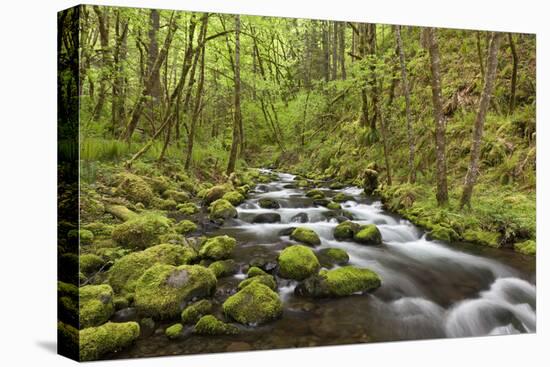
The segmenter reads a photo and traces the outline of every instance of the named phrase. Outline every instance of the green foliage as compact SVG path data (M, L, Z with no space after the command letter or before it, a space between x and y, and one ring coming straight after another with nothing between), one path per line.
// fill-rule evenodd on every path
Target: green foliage
M117 323L109 322L105 324L97 327L91 327L80 331L79 339L80 345L80 361L89 361L96 360L105 354L110 352L114 352L130 345L140 336L140 328L138 323L134 322Z

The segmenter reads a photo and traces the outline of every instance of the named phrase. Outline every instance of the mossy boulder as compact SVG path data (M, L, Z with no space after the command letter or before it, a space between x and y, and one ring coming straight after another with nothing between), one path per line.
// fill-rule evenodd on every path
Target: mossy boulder
M229 201L232 205L236 206L242 204L240 203L244 202L245 198L240 192L236 191L230 191L223 195L222 199Z
M257 325L266 323L280 317L283 311L283 306L278 294L265 285L259 282L255 282L245 287L235 294L229 297L222 305L225 315L242 324L249 325Z
M138 323L134 322L116 323L109 322L105 324L97 327L92 327L81 330L79 334L80 340L80 361L90 361L97 360L106 353L118 351L131 345L140 335L140 328Z
M358 243L368 245L378 245L382 244L382 236L380 231L376 225L372 224L360 226L359 230L355 233L353 237L354 241Z
M258 282L267 286L271 289L275 291L277 290L277 284L274 277L271 275L267 274L265 275L260 275L245 279L239 283L238 288L240 290L253 283Z
M432 229L428 234L428 238L447 242L451 242L453 240L458 238L459 237L457 233L452 229L444 226L438 225L434 225Z
M203 200L206 205L208 205L222 198L226 193L230 191L231 188L227 185L216 185L218 186L214 186L211 188L206 190L203 194Z
M284 249L279 255L278 259L280 276L290 279L302 280L316 273L320 266L319 262L313 251L309 247L301 245L294 245Z
M199 255L204 258L210 258L208 259L218 260L225 259L230 257L237 243L235 239L226 235L218 236L207 239L202 245L199 251Z
M82 229L92 232L93 236L92 240L93 242L93 238L100 237L110 237L114 228L114 226L112 225L100 222L93 222L82 226Z
M327 208L333 210L337 210L341 209L341 205L338 203L331 201L333 202L328 203Z
M77 360L79 359L79 332L76 328L69 324L58 321L57 326L57 352L62 355Z
M474 230L468 229L463 234L463 238L465 241L496 248L500 247L500 241L501 237L500 233L496 232L483 231L479 230ZM451 240L453 237L451 234Z
M261 275L268 275L268 273L256 266L252 266L248 269L247 274L247 275L249 278Z
M235 274L240 269L235 261L231 259L225 260L219 260L212 263L207 267L212 270L218 279L224 277Z
M109 320L109 319L114 312L113 297L113 289L108 285L104 284L102 285L87 285L79 288L79 318L80 328L85 328L102 324Z
M68 235L69 239L73 238L77 240L80 245L89 245L93 243L94 239L94 235L92 231L86 229L82 229L76 230L76 229L68 232Z
M363 173L363 188L366 195L371 195L375 192L378 187L378 176L379 176L378 172L374 169L367 168Z
M184 235L188 234L197 230L197 225L193 222L189 220L183 220L176 224L174 228L177 233Z
M112 238L116 243L124 247L136 250L144 249L154 245L159 244L159 237L171 231L171 220L160 214L152 212L150 213L145 213L134 217L123 223L116 226L113 231Z
M141 275L154 264L158 263L177 266L190 263L197 258L197 253L192 247L170 244L163 244L154 246L142 251L131 253L117 260L107 272L107 280L116 293L134 293L136 282Z
M250 190L250 185L246 184L245 184L238 187L237 186L237 190L241 195L246 196L247 194Z
M338 193L331 199L335 202L339 203L347 201L353 200L355 199L351 196L341 192L339 193Z
M199 211L199 207L196 204L187 202L189 203L179 204L178 204L176 208L178 211L179 212L185 215L192 215L198 212Z
M373 290L381 286L381 278L374 272L365 268L358 268L351 266L346 266L339 268L321 272L317 275L306 279L296 287L295 291L298 295L321 298L324 297L337 297L348 296L360 292L364 292Z
M294 240L311 246L315 246L320 245L321 242L319 237L316 232L308 228L302 227L298 227L290 234L290 238Z
M137 175L127 172L119 174L116 178L118 182L118 186L115 191L115 194L119 195L124 197L135 204L136 203L140 202L145 205L149 205L152 201L154 197L153 191L148 183L144 179Z
M322 191L318 189L313 189L306 192L306 196L315 199L320 199L325 198L325 193Z
M326 248L319 251L319 256L321 263L333 265L334 264L339 265L343 265L349 263L349 256L346 251L338 248Z
M341 189L345 187L345 184L344 184L340 182L334 182L329 185L329 188L333 190L337 190Z
M276 200L268 198L263 198L259 200L258 203L261 208L268 209L276 209L280 208L280 205Z
M79 264L80 272L88 276L98 271L106 262L99 256L94 254L81 254L79 257Z
M178 204L175 200L171 199L164 199L155 197L152 202L151 206L155 208L156 209L167 211L171 211L176 210Z
M536 254L536 241L532 240L526 240L528 241L519 242L514 244L514 250L517 252L527 255L535 256Z
M144 273L136 282L134 303L140 313L145 315L162 319L174 317L180 313L186 302L210 296L214 292L216 285L216 277L212 271L204 267L197 265L183 265L178 267L164 264L155 264Z
M210 219L214 221L224 221L224 220L237 217L238 213L234 206L228 201L224 199L218 199L210 204L208 209L210 214L209 215Z
M188 306L182 311L181 315L181 319L184 324L193 324L197 322L202 316L210 314L212 312L213 306L211 301L205 299L196 302Z
M181 323L177 323L170 326L165 330L165 334L168 339L173 340L174 340L180 337L184 329L182 324Z
M361 226L359 224L349 221L345 221L338 224L335 228L333 234L335 239L341 241L352 240L354 236L359 230Z
M190 197L189 193L182 191L180 191L169 189L165 191L164 191L162 195L163 199L169 199L173 200L178 203L185 203L185 202L189 201Z
M239 333L239 330L236 326L229 324L223 322L212 315L205 315L199 319L194 328L194 333L202 335L234 335Z

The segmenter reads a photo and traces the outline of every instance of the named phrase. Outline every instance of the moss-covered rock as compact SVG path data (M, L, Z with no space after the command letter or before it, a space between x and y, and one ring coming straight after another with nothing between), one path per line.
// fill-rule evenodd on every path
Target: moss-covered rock
M315 246L320 245L321 242L319 237L316 232L308 228L302 227L298 227L291 233L290 238L294 240L311 246Z
M249 278L261 275L268 275L268 273L256 266L252 266L248 269L247 274L247 275Z
M340 182L334 182L329 185L329 188L333 190L337 190L341 189L345 187L345 184L344 184Z
M177 323L172 325L165 330L165 334L168 339L173 340L174 340L180 337L183 331L183 326L181 323Z
M67 235L70 240L72 240L81 245L88 245L92 244L94 239L94 235L90 230L82 229L73 229L68 232Z
M226 235L209 238L209 239L204 242L199 251L199 255L204 258L210 258L208 259L218 260L225 259L230 257L237 243L235 239Z
M302 280L316 273L320 266L319 262L313 251L308 247L301 245L294 245L284 249L279 255L278 259L280 276L291 279Z
M280 208L280 205L276 200L268 198L261 198L258 202L258 203L261 208L268 209L276 209Z
M192 215L198 212L199 211L199 207L193 203L185 203L183 204L178 204L176 208L178 211L179 212L185 215Z
M163 244L154 246L142 251L131 253L117 260L107 273L107 280L116 293L133 293L137 279L148 269L155 264L158 263L177 266L190 263L197 258L197 253L193 248L185 246L169 244Z
M213 308L211 301L204 299L187 306L182 312L181 315L181 319L184 324L193 324L197 322L202 316L207 315L211 313Z
M240 192L236 191L230 191L223 195L222 199L229 201L232 205L236 206L244 202L245 198Z
M86 275L90 275L98 271L106 262L99 256L94 254L81 254L79 257L79 264L80 272Z
M113 289L108 285L105 284L101 285L89 285L79 288L79 318L80 328L85 328L102 324L109 320L114 311L113 298Z
M191 221L189 220L183 220L176 224L174 228L176 232L185 235L189 233L193 232L197 230L197 225Z
M308 278L297 286L295 292L299 295L314 297L335 297L348 296L355 293L373 290L381 286L381 279L376 273L368 269L362 268L358 268L351 266L346 266L332 270L320 272L318 275Z
M79 330L69 324L58 321L57 326L57 348L58 354L77 360L79 359Z
M267 286L258 282L254 282L228 298L223 304L223 310L225 314L241 324L250 325L257 325L265 323L275 319L282 315L283 309L282 303L277 294Z
M236 326L229 324L223 322L212 315L204 315L196 324L194 330L195 334L206 335L234 335L239 333L239 330Z
M160 243L158 237L171 231L171 220L161 214L150 212L134 217L123 223L115 227L112 234L112 239L118 244L124 247L134 249L143 249Z
M112 225L100 222L93 222L82 226L82 229L92 232L93 236L92 240L96 237L105 237L109 236L110 237L114 228L114 226Z
M325 263L341 265L347 264L349 261L349 256L346 251L338 248L326 248L319 251L319 256L323 261L321 262Z
M203 199L205 204L208 205L222 198L225 194L231 190L231 187L227 185L218 185L206 190L203 195Z
M217 280L213 272L207 268L197 265L184 265L177 267L171 265L159 264L155 264L150 268L137 280L135 290L135 305L140 313L153 317L162 318L169 318L174 317L180 313L185 303L195 299L203 298L209 296L214 292Z
M458 235L453 229L439 225L434 225L432 229L428 234L428 238L433 239L439 240L447 242L451 242L453 239L457 239Z
M328 202L327 208L333 210L337 210L341 209L341 205L338 203L334 202L330 202L329 204Z
M354 234L353 238L356 242L367 245L378 245L382 244L382 237L380 231L376 225L372 224L360 226L359 230Z
M336 226L333 233L335 239L341 241L352 240L355 234L359 231L360 225L356 223L349 221L344 221Z
M536 241L532 240L526 240L528 241L519 242L514 244L514 250L517 252L527 255L535 256L536 254Z
M378 178L379 174L376 170L367 168L363 173L363 188L366 195L372 195L376 190L378 187Z
M164 199L155 197L152 202L151 205L153 208L165 211L172 211L176 210L178 204L175 200L171 199Z
M222 221L228 219L237 217L238 213L234 206L228 201L224 199L218 199L210 204L208 209L210 214L209 215L210 219L214 221L220 220Z
M355 199L351 196L341 192L339 193L337 193L332 199L333 201L338 203L348 201L353 200Z
M134 203L134 204L140 202L145 205L149 205L152 201L154 197L154 193L149 184L143 179L140 176L127 172L119 174L116 178L119 183L117 189L116 187L115 193L124 197Z
M237 186L237 190L241 195L246 196L247 194L250 190L250 185L246 184L243 185L238 187Z
M496 232L483 231L479 230L479 231L468 229L463 234L463 238L465 241L474 243L482 245L496 248L500 247L500 240L501 236L500 233ZM453 235L451 233L449 241L453 239Z
M265 285L269 287L270 289L275 290L277 289L277 284L274 277L271 275L268 274L264 275L258 275L254 277L248 278L244 280L239 283L238 288L240 290L253 283L258 282Z
M320 199L325 198L325 193L322 191L318 189L313 189L306 192L306 196L315 199Z
M140 335L140 328L138 323L134 322L116 323L109 322L105 324L97 327L91 327L80 331L80 357L81 361L89 361L96 360L107 353L116 351L127 347L133 343Z
M231 259L223 260L216 261L212 263L207 267L212 270L218 279L224 277L235 274L240 269L235 261Z
M164 191L162 195L164 199L169 199L173 200L178 203L184 203L190 200L190 196L187 192L168 189L168 190Z

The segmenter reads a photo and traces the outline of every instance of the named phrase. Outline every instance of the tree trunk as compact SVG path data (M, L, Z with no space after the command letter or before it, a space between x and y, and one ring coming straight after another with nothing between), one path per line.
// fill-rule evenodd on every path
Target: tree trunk
M435 123L436 172L436 184L437 188L436 197L439 207L448 203L447 173L446 170L446 151L445 123L442 108L442 98L440 68L440 58L438 45L436 36L436 32L434 28L427 28L428 47L430 56L432 77L431 79L432 89L433 111Z
M466 176L460 203L460 207L471 206L471 199L474 187L479 171L479 162L483 133L483 129L486 115L489 105L492 93L497 69L498 59L498 52L500 37L499 32L493 32L490 40L489 53L487 59L487 69L485 73L485 80L478 111L475 122L474 127L469 167Z
M124 121L125 115L125 103L124 88L125 90L124 64L127 54L127 40L129 23L128 19L121 20L120 10L116 10L116 21L115 32L116 34L114 52L113 56L114 62L114 74L112 90L111 123L111 135L116 136L121 121Z
M108 69L111 59L109 45L109 23L108 8L106 8L102 11L98 5L93 7L98 19L98 25L100 36L101 56L102 56L100 64L100 84L97 102L93 112L93 116L94 121L98 121L102 114L107 92L107 82L109 79L109 73Z
M240 144L239 139L240 135L239 130L241 124L242 115L241 117L240 100L240 92L241 94L240 82L240 15L235 15L235 50L234 73L234 112L233 131L232 144L226 172L229 175L234 172L238 155L238 149Z
M339 38L338 35L338 31L339 23L337 22L332 22L332 26L333 30L332 35L332 63L331 76L331 80L336 80L337 78L338 64L338 42Z
M340 23L339 26L339 48L340 62L339 60L341 71L341 79L344 80L346 79L345 55L345 29L346 31L345 23Z
M485 69L483 59L483 53L481 43L481 38L480 31L476 31L476 43L477 47L478 59L483 80L485 77Z
M370 64L370 74L369 83L371 87L371 98L373 105L373 115L369 124L372 131L376 130L377 123L378 113L380 109L378 105L378 89L377 85L376 68L375 64L372 61ZM367 24L367 29L368 43L367 41L369 55L372 57L376 56L376 24Z
M323 71L323 76L326 83L330 80L330 59L329 42L329 38L328 21L322 21L322 45L323 59L322 63Z
M396 32L397 44L399 55L401 71L402 86L405 100L406 119L409 148L409 157L408 161L409 169L409 183L415 183L416 179L416 173L414 165L415 157L415 138L414 134L411 110L411 105L410 94L407 76L407 72L405 56L401 34L401 27L396 25Z
M513 66L511 82L511 91L509 103L509 115L513 114L515 108L516 100L516 91L517 77L518 61L518 57L512 33L508 33L509 42L513 60Z

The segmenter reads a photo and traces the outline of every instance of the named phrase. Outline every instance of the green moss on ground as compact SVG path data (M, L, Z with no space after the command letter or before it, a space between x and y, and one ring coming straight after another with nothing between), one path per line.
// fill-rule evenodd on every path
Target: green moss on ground
M514 250L517 252L527 255L535 256L536 254L536 241L532 240L526 240L528 241L519 242L514 244Z
M188 234L197 230L197 225L193 222L189 220L182 220L174 226L175 231L180 234L184 235Z

